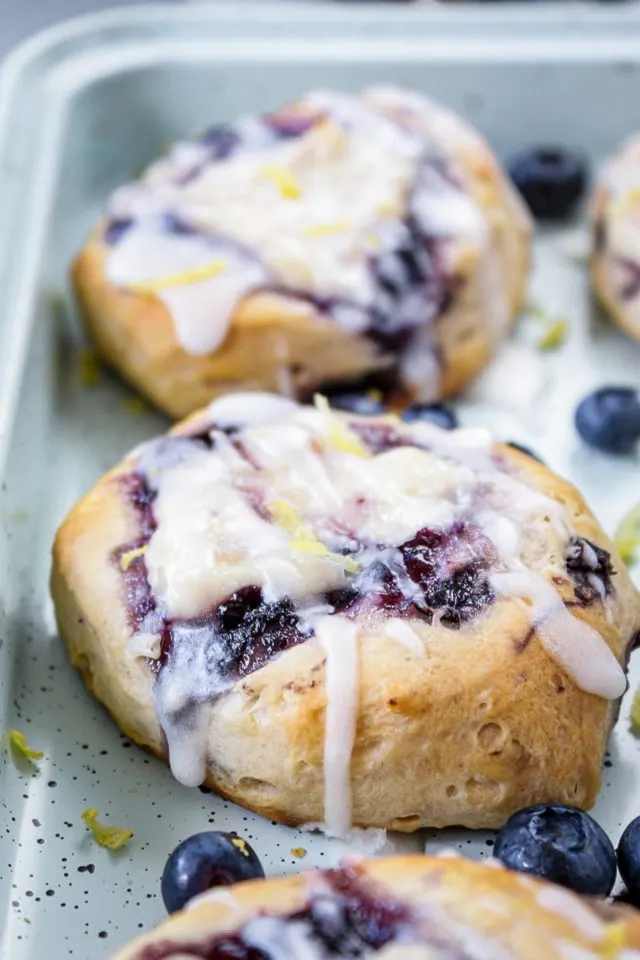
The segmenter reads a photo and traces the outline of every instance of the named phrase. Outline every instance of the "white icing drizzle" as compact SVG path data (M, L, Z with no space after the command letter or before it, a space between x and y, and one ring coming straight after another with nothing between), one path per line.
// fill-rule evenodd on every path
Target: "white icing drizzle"
M567 672L583 691L608 699L616 699L622 696L626 688L626 679L622 667L601 636L585 622L571 615L556 590L543 578L523 570L515 573L497 573L490 576L490 582L497 594L509 597L520 597L531 602L531 621L546 650Z
M546 885L539 888L536 894L537 903L545 909L562 917L572 923L578 933L587 939L595 942L602 939L606 930L606 926L600 918L574 894L564 890L556 885Z
M483 209L464 186L464 177L452 182L426 157L440 151L448 164L457 165L449 153L459 139L461 121L417 94L389 87L386 97L366 90L360 96L323 91L308 94L298 106L304 115L322 114L302 135L282 140L268 135L260 118L245 118L234 125L240 136L239 148L223 159L203 143L177 143L168 155L149 168L139 182L118 189L110 199L111 216L135 221L108 250L106 276L121 288L136 290L143 284L162 301L172 315L179 344L192 355L213 353L223 343L238 302L266 284L345 302L331 316L349 332L358 333L370 323L369 311L381 303L370 269L371 256L394 251L412 241L404 219L410 197L412 215L427 235L463 241L476 247L490 277L495 273L497 258L491 247L489 224ZM418 354L434 358L429 327L433 311L419 292L403 301L402 323L428 330ZM439 376L420 377L411 349L400 359L420 400L437 396ZM420 123L399 123L397 99L420 118ZM495 291L485 303L488 321L503 314ZM162 220L167 213L195 230L169 230ZM214 276L201 276L214 260L222 265Z
M188 353L198 356L214 352L225 339L231 317L241 299L268 279L268 273L258 261L218 242L212 237L199 234L189 235L165 232L153 219L135 223L108 255L106 269L107 277L112 283L125 288L161 283L167 277L199 270L219 262L219 272L213 277L192 282L182 282L157 289L155 293L172 315L178 340ZM228 266L229 256L233 256L233 270Z
M326 954L321 942L310 937L308 928L304 923L267 916L253 918L243 927L242 936L247 943L263 952L272 960L321 960Z
M499 597L528 602L530 620L542 645L583 691L616 699L625 691L624 672L602 637L590 626L571 614L550 581L526 567L522 558L531 526L543 537L552 531L560 551L573 533L570 514L563 505L531 487L493 461L490 435L480 430L443 431L425 423L409 425L387 420L387 429L405 431L408 439L425 447L397 447L375 456L365 456L356 434L345 428L349 420L322 408L302 407L280 396L240 394L213 402L208 414L215 425L243 427L240 440L249 457L241 456L230 438L213 427L213 450L180 436L159 441L142 449L139 466L156 492L153 510L157 526L147 545L145 558L148 580L159 603L155 621L146 623L130 645L132 656L158 653L158 618L175 619L173 650L155 685L156 710L168 743L172 768L180 782L196 785L204 778L209 739L207 705L235 683L218 669L226 654L209 627L182 621L202 616L243 586L260 586L267 603L293 599L304 631L314 633L326 657L325 814L327 833L346 838L351 825L350 766L359 702L358 625L328 607L324 595L348 583L346 553L362 597L375 592L375 561L382 562L394 576L406 600L422 595L407 573L399 546L414 537L421 527L447 531L455 521L471 521L491 543L489 582ZM384 618L377 612L368 627L401 644L415 656L425 657L429 646L408 622L398 617ZM448 561L467 563L477 548L462 542ZM588 545L583 556L592 566L598 558ZM274 522L264 518L264 509L271 512Z
M127 647L129 655L134 659L142 657L153 659L158 659L160 655L160 650L161 638L159 634L147 633L140 633L130 638Z
M561 960L598 960L599 955L592 951L563 939L556 939L554 944Z
M350 773L351 757L356 734L359 692L359 651L357 626L343 617L321 617L314 625L317 640L325 654L325 686L326 702L324 758L324 816L327 835L337 837L345 837L351 826L351 782Z
M242 428L265 425L276 422L281 418L293 413L300 409L299 405L291 399L264 392L240 392L226 395L216 399L209 405L208 414L212 423L221 428L234 426Z
M241 905L229 888L216 888L207 891L191 899L187 904L185 908L187 910L197 909L204 904L212 903L222 905L235 912L240 911Z
M425 654L425 645L416 631L405 621L399 618L392 618L384 622L384 631L385 635L395 640L415 655L424 658Z

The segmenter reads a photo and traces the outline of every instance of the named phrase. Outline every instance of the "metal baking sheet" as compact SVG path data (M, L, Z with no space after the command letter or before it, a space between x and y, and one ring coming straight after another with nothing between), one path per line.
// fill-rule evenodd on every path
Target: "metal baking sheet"
M271 874L336 862L346 845L271 824L230 804L176 784L164 766L131 746L87 693L67 661L56 634L48 592L49 550L55 527L78 496L130 447L168 426L161 417L142 408L119 382L105 371L93 385L82 374L83 343L66 290L67 267L110 190L154 157L167 141L237 112L269 108L316 85L356 89L374 80L410 84L442 100L478 124L501 156L524 144L553 141L584 148L594 166L636 125L640 93L640 14L631 9L540 8L448 8L257 6L234 5L144 8L109 12L56 28L25 45L7 61L0 86L0 730L20 729L45 757L34 766L17 763L4 747L0 755L0 955L7 960L82 958L104 960L119 944L163 917L158 880L167 855L179 840L210 825L238 831L252 841ZM573 431L571 411L582 393L606 380L640 385L640 348L602 322L589 305L580 221L563 230L538 235L532 297L547 310L567 317L571 335L562 350L543 356L530 346L535 320L525 321L501 358L458 405L464 422L490 424L501 437L527 443L582 488L608 531L638 498L639 462L607 458L582 448ZM640 743L628 734L628 696L608 754L596 815L615 841L625 823L640 811ZM491 835L448 830L390 839L389 849L456 848L473 858L491 855ZM86 806L96 806L107 821L133 828L136 835L127 850L114 855L93 845L79 818ZM632 669L631 687L640 682L640 657Z

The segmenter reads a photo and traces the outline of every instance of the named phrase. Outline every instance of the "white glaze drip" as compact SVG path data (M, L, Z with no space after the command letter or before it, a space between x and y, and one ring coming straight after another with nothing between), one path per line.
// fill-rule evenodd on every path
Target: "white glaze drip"
M416 656L424 658L425 654L425 645L416 631L405 621L399 618L391 618L384 623L384 631L385 635L395 640Z
M295 958L302 960L321 960L325 955L322 943L310 937L308 927L303 923L263 915L249 921L242 930L243 939L251 946L256 948L272 960L291 960Z
M221 428L230 427L244 428L264 425L275 422L299 409L299 405L291 399L264 392L241 392L226 395L213 401L208 408L208 414L212 423Z
M293 599L304 631L315 634L326 656L326 668L325 817L330 834L347 837L350 825L350 761L358 709L358 624L333 613L324 595L347 584L351 575L364 600L376 592L379 575L374 563L384 564L407 601L421 597L420 587L409 578L399 545L413 538L422 525L447 531L455 521L472 522L492 544L492 550L460 542L447 562L464 564L478 555L490 563L490 583L499 596L528 600L532 625L547 651L584 691L615 700L625 689L624 673L602 637L583 621L571 615L546 575L529 571L522 560L534 529L533 542L553 534L556 551L561 551L574 531L566 508L507 472L492 457L490 436L481 430L443 431L427 424L387 423L387 429L405 431L408 439L431 449L402 447L368 457L356 435L345 427L350 421L327 410L302 407L281 397L240 395L214 402L208 414L218 425L243 427L240 439L248 460L221 431L213 430L214 449L177 437L145 446L139 463L157 494L153 509L158 526L144 554L148 577L164 617L197 618L244 586L261 586L266 602ZM177 623L174 650L156 685L156 708L167 739L176 776L187 784L202 781L208 748L207 710L203 708L233 684L216 669L226 654L209 628ZM377 611L370 627L423 658L429 646L403 618L383 619ZM254 498L273 514L273 523L252 505ZM149 651L148 638L135 638L136 649ZM597 555L587 547L583 557L593 566ZM156 633L159 625L145 625L145 632Z
M178 340L187 353L198 356L214 352L226 338L230 320L240 300L268 280L268 272L259 262L208 236L167 233L152 220L143 221L131 227L107 258L107 277L112 283L125 288L134 288L138 285L148 286L151 290L154 284L162 284L164 278L203 269L217 263L220 268L215 276L193 282L182 282L165 287L159 286L155 293L172 315Z
M622 668L602 637L589 625L570 614L556 590L544 579L524 570L515 573L493 574L489 580L497 594L508 597L521 597L531 603L531 622L546 650L567 672L583 691L608 699L616 699L622 696L626 688L626 678Z
M578 896L555 885L547 885L538 889L536 896L538 904L545 909L562 917L572 923L577 933L589 940L595 942L603 938L606 928L604 923Z
M351 826L351 784L350 769L353 746L355 742L359 696L359 664L358 629L352 622L337 616L320 618L315 624L316 639L325 653L325 692L326 698L324 760L324 817L327 835L335 837L345 837Z

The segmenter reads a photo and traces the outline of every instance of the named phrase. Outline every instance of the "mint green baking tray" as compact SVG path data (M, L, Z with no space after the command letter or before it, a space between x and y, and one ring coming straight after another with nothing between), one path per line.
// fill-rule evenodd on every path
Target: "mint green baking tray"
M140 408L121 384L104 371L93 384L82 358L83 343L67 293L67 267L110 190L155 156L167 141L240 112L272 107L316 85L357 89L376 80L413 85L448 103L480 127L501 155L529 143L548 141L582 147L595 164L637 125L640 96L640 14L633 9L535 5L520 8L272 5L246 4L120 9L63 25L28 42L8 59L0 76L0 730L20 729L45 757L35 765L17 763L4 746L0 754L0 953L3 960L103 960L135 933L163 918L158 879L172 846L188 835L205 828L234 829L252 841L270 874L337 862L346 845L271 824L229 803L177 784L163 765L132 747L89 696L60 649L48 596L49 549L55 528L73 502L126 450L168 426L161 417ZM500 436L530 444L554 467L578 483L608 530L639 497L640 463L606 459L579 446L570 418L576 399L594 385L610 380L640 385L640 349L592 314L577 227L538 238L532 296L570 320L570 339L560 351L541 358L526 347L526 334L459 405L464 422L490 424ZM640 813L640 744L628 734L628 696L610 748L596 815L615 840L629 818ZM389 837L388 850L453 847L472 857L490 856L491 835L457 831ZM128 849L113 855L92 843L79 817L87 806L96 806L106 820L136 830ZM631 686L640 680L640 657L632 669Z

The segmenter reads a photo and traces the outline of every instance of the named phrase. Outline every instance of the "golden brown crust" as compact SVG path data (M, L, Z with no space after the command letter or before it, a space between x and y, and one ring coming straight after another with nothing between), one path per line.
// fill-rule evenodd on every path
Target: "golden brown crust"
M273 293L259 292L244 299L235 310L227 338L214 354L193 357L179 345L170 313L155 295L134 293L116 287L105 277L106 248L100 228L90 238L73 265L72 280L85 324L101 356L164 412L177 419L205 405L216 396L234 390L293 391L295 395L308 395L316 386L329 381L354 382L389 365L389 359L382 359L372 340L345 332L336 322L318 313L312 305ZM449 152L489 224L489 248L494 251L497 275L489 277L477 250L460 241L450 243L448 268L456 284L452 305L435 323L434 337L441 368L441 384L435 392L447 397L457 392L489 361L496 344L508 333L500 325L512 322L522 305L529 266L530 222L489 148L478 135L467 136L459 143L452 139ZM495 286L506 309L506 320L498 319L503 308L495 300Z
M419 918L422 907L434 926L440 922L454 944L463 944L468 950L459 955L476 956L472 948L486 948L482 955L520 960L565 960L570 956L611 960L621 957L624 949L640 948L640 914L629 908L611 907L604 918L596 905L566 890L499 867L460 859L413 856L404 856L360 862L356 868L364 883L384 897L385 894L412 906ZM239 884L165 921L156 931L144 935L116 955L115 960L136 960L148 945L160 942L190 944L206 942L235 931L257 915L287 916L303 907L317 874L311 873ZM429 924L427 920L421 950L406 944L391 944L379 951L385 960L439 957L442 953L428 951Z
M410 831L423 826L499 827L515 810L532 803L550 801L591 807L598 792L602 759L617 705L581 691L543 648L523 607L505 598L455 633L438 624L423 628L428 653L423 661L381 635L363 630L360 639L360 687L357 738L351 765L354 824ZM324 654L314 639L287 651L238 683L210 707L207 784L226 797L268 817L290 824L323 821ZM131 659L121 578L110 558L114 550L136 539L135 516L123 497L118 478L131 469L126 461L105 477L68 515L55 540L52 589L61 634L88 686L132 739L165 759L165 743L152 704L152 676L142 659ZM610 551L616 574L607 616L599 602L570 611L597 629L621 662L625 662L627 645L640 626L640 599L611 541L604 535L577 490L532 459L506 446L499 450L529 484L569 508L575 532ZM574 600L574 587L557 558L564 548L547 527L528 541L527 550L566 601ZM193 431L198 413L172 432Z

